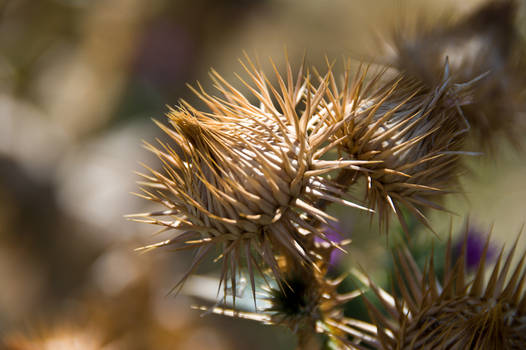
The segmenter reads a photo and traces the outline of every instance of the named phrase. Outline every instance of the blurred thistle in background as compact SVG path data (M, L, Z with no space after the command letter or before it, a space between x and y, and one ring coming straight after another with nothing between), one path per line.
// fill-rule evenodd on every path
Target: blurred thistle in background
M192 254L134 253L133 249L151 242L149 229L121 219L126 213L160 210L130 196L135 189L137 161L156 165L155 157L140 147L140 139L170 142L149 120L160 117L182 97L199 111L207 107L184 84L202 80L204 91L211 91L207 75L211 66L232 82L242 51L256 49L261 57L272 56L278 68L286 67L281 49L287 45L291 62L297 63L306 49L309 65L321 72L327 69L325 54L332 60L343 55L391 66L384 76L395 78L397 69L410 78L385 86L384 93L393 87L418 85L422 100L438 97L439 107L446 115L460 107L471 130L444 141L441 149L423 148L418 154L401 151L384 166L379 164L359 178L348 177L362 186L350 189L352 198L361 198L384 215L378 217L390 234L388 240L396 246L406 230L428 255L432 235L416 235L424 221L441 234L445 216L424 207L469 214L482 228L494 221L494 245L514 239L513 233L524 220L526 161L523 153L510 150L508 142L519 150L524 136L524 3L517 1L469 2L405 1L400 6L386 0L376 2L340 0L329 1L307 0L150 1L130 0L5 0L0 2L0 285L0 347L14 350L71 348L72 341L86 349L242 349L291 349L295 341L291 333L280 327L266 327L239 320L210 316L202 318L188 307L195 302L183 293L176 298L167 294L191 263ZM329 237L336 245L352 231L352 241L331 272L320 266L313 283L296 292L322 313L304 313L304 309L278 303L295 293L272 284L274 306L272 323L282 323L294 330L296 324L318 323L327 326L319 331L340 346L358 346L343 317L368 316L359 306L347 306L343 316L325 297L355 290L353 282L335 280L331 274L347 273L359 262L379 287L389 285L393 264L389 260L385 243L363 213L332 206L326 213L340 219L341 238ZM345 131L364 136L338 146L342 156L370 161L392 151L390 146L434 136L426 132L440 128L440 122L425 131L417 121L402 134L388 135L381 128L367 135L367 118L360 124L347 123ZM200 290L206 300L216 302L217 283L217 266L203 261L197 281L187 291ZM394 90L391 94L377 95L373 101L381 112L370 115L376 120L396 106L405 113L415 106L405 100L411 95ZM343 110L354 98L344 93L343 70L335 63L323 103L330 105L330 94ZM452 151L491 151L494 157L465 157L452 178L436 169L449 170L461 155L455 153L433 159L446 146ZM421 219L411 210L394 210L386 195L412 199ZM464 188L469 202L458 198L434 201L444 188L455 191ZM403 166L420 161L424 163L411 167L415 183L411 188L402 186L402 176ZM338 251L330 244L313 240L304 246L326 253ZM465 91L456 100L436 89L444 84ZM415 15L445 13L425 25L413 19ZM386 145L382 155L356 151ZM269 85L278 86L265 62L261 70L269 74ZM403 215L405 227L388 217L392 213ZM374 40L373 29L387 39L380 44ZM239 87L241 96L251 96L247 87ZM311 72L311 85L322 86ZM457 183L457 173L471 173ZM340 282L335 290L325 282ZM444 74L447 55L450 75ZM463 84L475 81L482 89ZM355 75L347 73L349 87ZM248 98L250 104L257 104L257 98ZM403 28L392 30L395 22ZM244 308L242 297L236 305Z
M374 348L393 349L522 349L526 343L523 330L526 310L526 295L524 291L525 276L524 261L526 253L522 254L514 267L512 262L520 233L507 254L502 246L494 268L488 268L487 261L490 244L490 235L488 235L473 278L466 278L468 239L469 231L465 231L460 257L452 260L453 246L450 234L446 249L443 278L437 278L435 271L435 264L432 254L424 271L420 270L408 249L401 249L394 254L395 275L397 282L398 295L391 295L359 272L355 274L362 282L370 287L380 302L381 308L367 301L373 324L367 324L349 320L348 324L355 329L350 334L356 336Z
M451 81L455 83L464 83L485 75L483 85L470 96L470 100L464 103L463 110L472 132L485 151L489 151L496 146L498 138L504 136L514 146L518 148L523 141L523 132L525 127L524 102L525 77L523 73L526 60L524 41L516 24L518 1L492 1L459 21L453 21L447 17L435 19L433 24L421 22L411 33L408 29L394 33L392 65L412 77L416 77L431 86L437 83L436 79L440 76L444 59L448 57L451 67Z

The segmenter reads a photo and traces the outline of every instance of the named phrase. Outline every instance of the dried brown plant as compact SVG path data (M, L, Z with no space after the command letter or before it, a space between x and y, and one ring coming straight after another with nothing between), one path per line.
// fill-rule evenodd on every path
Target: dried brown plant
M486 261L490 238L489 234L480 262L473 278L468 278L466 272L466 242L459 257L453 264L451 236L447 244L447 250L444 263L445 269L443 278L440 282L435 273L433 255L423 272L419 268L406 247L396 252L394 281L400 295L390 295L361 273L357 273L358 277L369 286L380 301L381 308L370 302L366 302L373 320L373 325L352 324L356 332L362 332L364 343L380 349L522 349L526 343L524 331L526 319L526 295L524 291L526 272L524 268L525 251L513 268L512 263L520 234L506 255L503 247L493 268L489 267Z
M526 78L524 74L526 63L525 43L517 27L517 11L520 2L513 0L489 1L473 12L459 19L455 19L453 14L442 16L431 25L421 22L412 30L398 30L392 38L387 41L394 51L389 63L406 74L416 78L431 88L439 82L444 59L449 58L454 83L460 83L484 76L483 83L478 85L472 92L470 103L462 108L472 130L471 134L479 145L485 150L493 151L500 136L505 136L509 142L518 148L521 144L526 125L526 117L524 113L526 104L525 95Z
M317 263L317 269L311 272L299 266L292 261L287 262L286 259L279 259L279 266L283 279L280 287L278 284L270 287L263 287L265 296L260 298L270 305L259 312L242 312L221 307L200 307L201 310L231 317L236 317L255 321L270 325L278 325L287 327L298 336L298 349L306 349L316 343L315 334L323 334L331 339L333 343L344 349L353 349L352 344L347 338L348 327L342 323L343 317L342 306L347 302L360 296L362 292L358 290L343 294L336 291L346 276L331 278L327 277L329 256L335 248L323 243L316 243L316 249L321 255Z
M327 262L332 251L343 247L327 237L322 228L337 220L326 212L329 204L336 203L378 214L380 228L387 233L393 213L406 233L412 234L405 216L413 216L434 233L427 211L433 209L448 212L442 201L445 194L462 191L457 178L463 167L462 156L476 154L465 150L465 143L473 133L482 149L493 149L496 134L505 133L511 142L517 145L523 125L524 92L522 42L514 26L515 0L491 1L470 16L416 33L410 39L399 37L394 40L395 55L390 64L371 74L369 65L353 72L346 61L341 85L330 63L324 75L315 70L314 81L303 63L296 73L287 61L283 76L271 60L274 74L271 79L247 55L242 64L246 78L239 76L240 87L235 87L213 70L211 74L219 96L207 93L200 85L192 90L209 110L201 111L184 101L168 113L168 125L156 122L169 139L145 146L160 159L161 167L146 167L139 196L161 206L161 210L131 215L132 220L160 226L159 232L171 235L168 239L140 248L145 250L169 246L173 250L196 249L194 260L174 289L178 290L216 246L221 253L214 259L223 263L218 287L223 289L224 304L231 289L234 307L217 306L201 310L288 327L298 336L298 349L318 348L315 334L325 334L338 349L520 349L526 341L522 332L526 318L524 254L508 279L517 241L508 255L501 253L487 283L483 280L487 270L484 256L473 280L465 277L465 249L454 267L451 263L451 237L448 243L444 277L440 284L435 274L433 257L422 273L406 247L396 253L394 278L398 294L390 295L361 273L355 273L378 297L381 308L366 301L373 324L343 316L342 304L362 294L360 289L344 295L337 291L343 278L329 279ZM256 309L257 274L266 282L266 308L252 313L236 309L238 278L246 268ZM353 202L348 191L365 183L365 206Z
M141 248L146 249L171 246L181 249L199 249L190 267L176 287L180 287L215 245L221 246L221 254L215 259L223 262L221 277L226 296L227 280L231 281L231 287L235 292L237 275L244 259L254 292L254 273L261 270L261 262L272 270L276 279L281 281L281 275L275 258L276 254L286 255L315 269L314 258L306 245L315 235L335 246L317 225L335 219L312 205L319 199L368 210L343 198L347 195L337 186L322 176L341 168L359 170L370 161L352 160L323 160L321 156L337 146L338 142L327 143L345 121L326 127L307 129L310 119L318 109L327 88L327 78L317 87L312 87L302 65L295 80L291 67L287 64L285 77L281 76L274 66L278 87L274 87L262 71L247 58L247 63L242 63L252 83L239 79L258 101L259 106L252 103L217 73L212 73L216 87L224 97L213 97L202 89L193 91L209 106L210 112L200 112L183 101L179 107L168 114L170 126L157 123L175 145L159 141L160 148L147 143L146 147L162 160L163 169L159 171L147 167L151 174L140 174L144 179L142 197L164 206L164 210L132 215L135 220L162 226L161 231L172 231L175 237Z
M402 206L432 230L425 213L426 208L445 210L439 203L444 194L460 190L456 179L461 167L459 160L462 154L471 154L462 150L468 127L460 107L472 84L452 85L448 64L446 60L440 83L430 88L415 79L400 74L391 79L385 78L385 72L375 73L371 79L367 77L367 69L359 70L353 79L349 66L346 65L343 87L338 88L333 75L324 106L319 115L328 125L345 121L343 127L337 131L330 141L339 142L338 150L344 159L353 159L372 162L365 171L343 170L337 180L342 186L349 186L361 176L366 177L366 193L368 205L377 212L381 228L388 232L391 213L395 213L406 232L409 232L402 211Z

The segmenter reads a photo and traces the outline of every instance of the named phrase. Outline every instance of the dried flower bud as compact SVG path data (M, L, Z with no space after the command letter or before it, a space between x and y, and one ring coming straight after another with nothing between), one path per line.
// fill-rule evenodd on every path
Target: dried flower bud
M360 170L359 165L369 163L357 160L337 161L321 160L322 155L338 144L326 144L341 124L307 132L307 125L320 103L327 87L327 79L316 88L311 87L308 78L303 78L303 65L294 81L291 67L287 66L286 83L274 66L279 88L272 86L265 75L249 61L243 65L253 84L240 80L259 101L259 107L253 104L217 73L213 72L214 81L223 98L209 96L203 89L194 92L209 106L210 113L200 112L184 102L177 110L172 110L169 115L170 128L158 123L161 129L175 142L175 146L160 141L160 149L147 143L147 148L157 155L163 163L163 172L150 169L151 175L142 175L146 180L143 184L144 198L165 205L165 210L134 215L137 220L161 226L176 233L175 237L143 249L176 245L179 249L198 248L195 260L176 288L181 285L216 244L222 246L222 253L216 260L223 259L222 282L231 279L231 287L235 292L236 276L244 257L254 291L254 273L261 261L273 271L276 278L281 277L274 254L285 254L304 264L315 266L304 243L307 238L311 242L315 235L330 242L316 225L335 219L311 204L321 199L366 209L344 199L345 194L322 176L340 168ZM315 92L306 94L306 90Z
M465 270L466 258L466 242L462 254L453 267L451 263L452 245L450 237L447 248L444 277L441 284L435 275L433 257L422 275L411 255L406 249L398 253L398 261L395 261L395 276L400 293L399 297L389 295L367 278L361 277L364 282L370 286L380 301L385 313L371 303L367 302L375 328L355 327L371 337L365 342L383 349L522 349L526 343L524 328L526 324L526 295L523 290L526 271L523 266L526 256L524 252L515 267L512 267L512 261L517 244L518 237L507 256L501 250L493 269L489 271L486 260L489 244L489 235L483 254L474 278L470 281L466 276ZM485 282L487 272L491 272L489 280Z
M334 83L328 94L326 108L320 112L320 117L330 124L344 122L343 127L335 133L334 140L344 139L339 144L340 151L346 158L372 162L365 172L345 172L349 183L361 176L365 176L367 180L367 199L370 207L378 212L380 224L387 232L391 212L396 213L404 229L408 232L401 210L402 205L431 229L423 210L429 208L444 210L436 201L444 194L457 190L457 176L462 145L468 129L459 106L461 94L468 86L451 86L448 66L446 61L443 78L440 84L431 89L414 80L401 74L389 82L379 83L383 76L379 73L367 82L367 70L360 72L351 82L349 69L346 70L344 87L340 91Z

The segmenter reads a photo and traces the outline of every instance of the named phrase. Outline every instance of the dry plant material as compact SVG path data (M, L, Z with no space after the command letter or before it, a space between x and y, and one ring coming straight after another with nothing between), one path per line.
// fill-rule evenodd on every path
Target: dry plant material
M339 144L327 142L343 124L344 120L329 127L306 131L311 118L318 109L327 88L328 79L324 79L316 88L311 85L302 65L295 80L291 67L287 63L286 74L283 78L274 66L278 86L274 87L262 71L247 58L247 62L242 63L251 82L239 79L260 104L254 105L216 72L212 73L216 87L224 97L213 97L202 89L194 90L198 97L206 103L211 112L200 112L185 102L168 114L170 126L156 123L170 138L171 143L158 141L160 146L146 145L164 164L160 172L149 167L150 174L140 174L144 179L142 197L165 206L164 210L133 215L134 220L162 226L162 231L172 231L175 237L141 248L146 249L170 246L180 249L197 249L196 256L189 269L175 288L181 285L215 246L221 246L221 254L215 259L223 262L221 280L226 293L228 279L235 296L236 278L244 261L254 291L254 272L268 266L277 280L282 280L275 257L278 253L291 257L300 265L317 268L307 245L317 236L335 246L318 227L317 223L326 224L335 219L312 205L318 200L324 200L362 209L367 209L345 199L345 193L336 185L327 180L324 175L341 168L359 170L370 161L352 160L323 160L322 156Z
M332 202L378 214L381 229L387 233L393 213L407 234L411 233L405 217L408 213L433 230L426 213L430 209L448 211L440 203L445 194L460 191L457 178L461 168L461 156L474 154L465 150L465 141L473 129L483 148L492 148L494 134L505 133L512 143L518 143L523 124L522 46L513 26L516 2L510 1L491 2L460 22L420 32L411 39L395 40L395 56L391 67L369 75L369 66L351 74L350 63L346 63L342 84L338 84L330 63L326 74L317 73L313 83L303 64L295 74L287 61L283 76L273 64L275 84L248 57L241 62L246 78L239 77L241 89L230 84L215 71L211 74L220 96L208 94L200 85L193 91L209 110L201 111L184 101L168 114L168 125L156 122L169 139L145 146L161 160L162 168L145 166L140 196L160 206L161 210L131 215L132 220L160 226L159 232L172 235L168 239L139 249L144 250L166 247L176 250L195 249L195 258L173 290L178 290L215 247L221 252L215 259L223 264L218 288L223 288L224 302L231 289L233 309L218 306L203 310L290 328L298 337L298 349L308 349L316 343L315 334L325 334L338 349L520 349L526 342L524 335L526 312L524 254L508 279L516 243L506 257L502 252L487 284L484 280L487 245L473 281L465 278L465 249L456 265L450 265L451 239L448 244L445 275L441 285L435 275L432 259L422 274L406 248L397 253L395 279L400 296L387 294L369 279L356 273L375 293L384 311L367 301L373 324L342 316L342 304L363 292L337 293L341 280L326 277L330 253L341 246L327 237L322 229L337 220L325 211ZM256 308L256 274L265 279L268 308L255 313L236 310L237 287L242 268L247 270ZM365 179L365 206L354 203L346 192L361 179Z
M445 210L439 203L444 194L460 190L456 178L460 168L459 160L461 155L471 153L462 151L468 127L461 110L463 96L472 85L452 85L447 60L443 67L442 78L436 86L429 88L417 80L400 74L392 79L385 79L383 71L368 78L367 69L360 69L353 79L348 63L346 67L343 86L339 88L332 75L324 106L318 115L329 125L345 122L332 139L339 143L338 149L344 158L371 162L366 172L343 170L337 181L343 186L348 186L361 176L366 176L366 197L368 205L377 212L381 228L388 233L391 213L395 213L405 231L409 231L402 212L402 206L432 230L424 211L429 208Z
M437 85L444 60L448 57L451 64L453 82L460 83L473 80L479 77L484 77L481 84L477 84L470 97L471 102L462 109L472 129L473 137L483 149L493 151L500 136L505 136L511 144L517 147L521 146L526 128L525 110L526 106L526 78L524 74L526 66L526 53L524 41L516 26L518 0L504 0L488 2L472 13L458 20L453 20L450 15L436 20L434 25L420 23L412 33L407 30L396 33L390 43L395 55L390 59L392 65L404 73L417 79L430 86Z
M335 248L322 243L316 243L316 249L322 256L317 262L317 270L307 270L299 266L292 261L287 262L286 259L279 259L279 266L283 280L271 287L263 287L264 293L261 299L271 306L259 312L242 312L220 307L200 307L199 309L217 314L256 321L264 324L285 326L298 335L298 349L306 349L314 343L316 334L323 334L330 338L332 343L343 349L354 349L353 345L347 338L347 327L341 322L344 318L342 308L343 304L361 295L361 291L354 291L341 295L337 290L345 276L334 278L327 277L328 262L330 255Z
M353 323L355 332L363 332L365 344L381 349L503 349L508 350L523 349L526 342L524 330L526 323L526 295L524 291L526 272L524 268L525 251L513 268L512 263L518 240L515 241L509 253L505 254L502 248L493 269L487 266L486 259L490 238L489 234L486 243L478 269L472 279L466 277L465 269L466 259L466 242L459 258L453 266L451 262L452 249L451 236L448 242L443 280L439 281L435 275L433 257L422 273L406 248L399 251L395 263L395 286L401 292L399 296L391 295L380 288L368 278L358 273L359 278L369 286L380 301L381 307L374 306L371 302L366 302L374 323L365 327ZM484 281L489 272L489 281Z

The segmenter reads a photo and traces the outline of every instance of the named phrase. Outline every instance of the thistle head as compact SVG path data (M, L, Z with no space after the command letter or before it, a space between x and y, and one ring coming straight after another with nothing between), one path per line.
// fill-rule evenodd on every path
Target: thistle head
M526 342L523 330L526 318L526 296L523 290L525 273L523 265L526 253L522 254L517 264L513 268L512 261L517 245L517 240L507 255L501 250L494 267L490 270L486 261L489 244L489 235L479 265L472 279L466 277L465 267L466 259L466 243L460 257L453 266L451 262L452 244L450 239L447 246L444 276L442 282L435 276L433 257L422 274L409 252L405 249L398 253L395 276L400 292L399 296L391 296L366 278L362 278L374 291L386 313L367 302L375 328L369 328L368 335L373 336L369 342L384 349L521 349ZM485 283L485 277L489 273L489 280Z
M453 83L463 83L478 80L481 82L473 85L470 103L462 109L471 129L471 133L478 145L485 150L493 150L499 136L504 136L515 146L521 146L526 123L523 114L525 102L524 97L525 77L523 72L526 63L524 42L517 28L516 21L519 4L514 0L494 0L487 2L471 13L458 19L449 16L443 16L432 25L422 23L412 32L405 31L397 34L389 43L395 53L388 59L391 65L405 74L419 80L430 88L441 80L444 59L449 58L453 75Z
M336 161L322 160L323 154L336 146L327 142L336 131L337 126L315 130L307 130L311 118L318 109L327 86L327 78L314 88L301 67L295 80L291 66L287 65L285 79L275 70L278 87L274 87L264 73L248 59L243 65L252 83L239 79L259 102L256 106L215 72L211 74L222 97L212 97L201 88L193 91L210 108L208 112L199 111L183 101L179 107L168 114L169 126L157 123L170 138L170 143L158 141L159 147L147 143L147 148L159 157L163 165L160 171L148 168L150 174L143 174L143 197L164 206L164 210L134 215L136 220L162 226L162 231L170 231L174 236L162 242L144 247L148 249L164 246L174 246L178 249L198 248L196 258L177 287L192 273L214 246L221 246L221 254L215 259L223 262L222 277L223 287L227 289L225 281L229 279L233 290L242 264L246 265L254 291L254 272L269 266L276 279L281 279L276 255L286 255L311 269L316 268L310 248L315 235L335 246L318 227L318 223L327 223L334 218L311 204L319 200L326 200L365 209L342 198L345 194L323 176L340 168L360 170L361 160Z
M399 219L405 231L408 232L402 211L402 206L406 208L417 218L431 229L425 214L427 208L441 209L440 200L443 195L458 190L457 175L460 167L459 160L468 125L464 122L460 106L465 87L453 87L450 82L448 62L445 63L442 82L430 89L417 80L401 74L392 79L385 79L384 71L369 78L366 69L358 72L355 78L351 78L350 71L347 67L343 87L339 89L335 83L327 94L327 107L321 112L328 124L342 122L343 125L334 136L334 140L344 139L338 144L339 152L347 159L354 159L371 162L366 171L358 172L346 171L350 183L361 177L366 178L366 194L369 207L377 211L381 227L387 232L391 214L394 213Z

